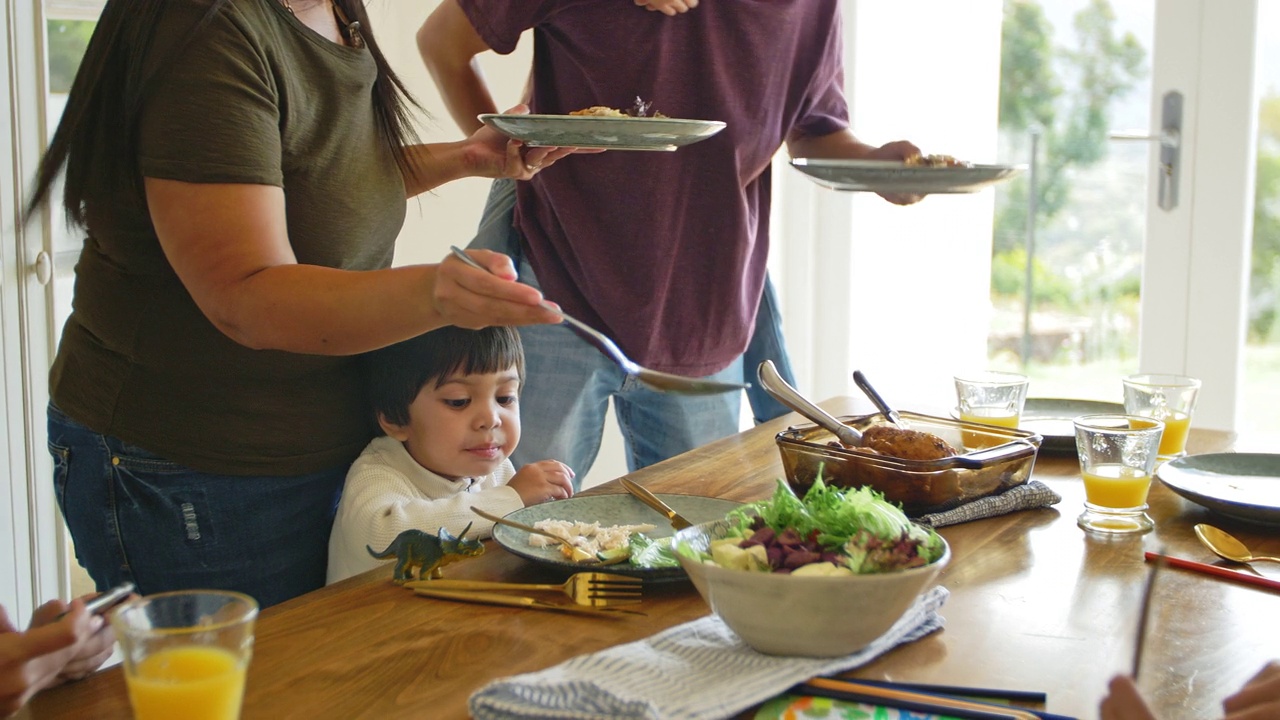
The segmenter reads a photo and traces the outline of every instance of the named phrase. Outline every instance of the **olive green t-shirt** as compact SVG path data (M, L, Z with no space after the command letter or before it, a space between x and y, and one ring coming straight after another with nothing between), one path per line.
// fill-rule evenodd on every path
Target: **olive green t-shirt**
M164 257L141 196L105 207L90 208L86 242L77 265L73 306L51 374L51 397L67 414L87 426L197 470L210 473L280 475L305 474L352 461L374 434L354 359L248 349L225 336L202 314ZM405 213L405 187L385 136L378 130L372 96L377 69L368 50L335 45L303 25L275 0L231 0L159 70L164 74L145 103L139 130L139 166L143 176L197 183L240 183L282 186L285 194L289 239L299 263L359 271L388 267ZM150 64L156 65L164 48L177 46L208 4L174 0L157 27Z

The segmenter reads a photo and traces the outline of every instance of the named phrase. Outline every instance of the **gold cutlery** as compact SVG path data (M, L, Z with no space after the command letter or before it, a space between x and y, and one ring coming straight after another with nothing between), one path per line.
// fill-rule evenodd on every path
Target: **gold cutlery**
M637 604L641 602L643 579L608 573L582 572L573 574L563 583L515 583L477 580L439 579L406 582L404 587L446 590L502 590L535 591L561 591L579 605L598 607Z
M680 530L694 525L651 492L642 486L624 477L619 481L629 493L651 508L664 515L675 530Z
M421 587L413 587L414 593L421 596L467 603L475 603L493 605L519 607L530 609L609 617L619 617L623 614L646 615L642 612L625 608L607 607L590 607L572 604L559 604L528 597L485 592L438 590Z
M1247 564L1256 561L1270 561L1280 563L1280 558L1276 557L1253 555L1246 545L1230 534L1212 525L1202 523L1194 526L1194 532L1200 541L1215 554L1225 559L1242 564Z

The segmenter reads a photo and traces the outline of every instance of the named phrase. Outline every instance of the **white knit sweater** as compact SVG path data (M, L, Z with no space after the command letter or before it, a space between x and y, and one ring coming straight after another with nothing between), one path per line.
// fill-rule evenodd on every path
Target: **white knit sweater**
M449 480L419 465L398 440L384 436L373 440L354 463L348 473L330 538L327 582L332 583L392 561L377 560L368 553L366 545L382 552L403 530L416 529L436 535L441 527L457 537L469 523L468 537L490 537L493 524L470 511L474 506L500 517L524 506L517 492L505 485L516 472L509 459L489 476Z

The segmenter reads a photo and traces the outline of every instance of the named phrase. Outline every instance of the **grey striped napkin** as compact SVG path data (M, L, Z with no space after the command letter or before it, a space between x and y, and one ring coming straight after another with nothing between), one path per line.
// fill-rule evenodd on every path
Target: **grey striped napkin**
M988 518L1017 511L1044 507L1056 504L1062 499L1058 493L1040 481L1032 480L1026 483L1016 486L998 495L988 496L946 511L911 518L921 525L939 527Z
M774 657L751 650L715 614L674 627L642 640L573 658L548 669L493 681L470 696L469 709L475 720L598 720L605 717L626 720L701 720L730 717L815 676L842 672L866 663L901 643L911 642L943 627L943 619L936 613L950 593L940 585L923 594L890 630L861 651L839 658Z

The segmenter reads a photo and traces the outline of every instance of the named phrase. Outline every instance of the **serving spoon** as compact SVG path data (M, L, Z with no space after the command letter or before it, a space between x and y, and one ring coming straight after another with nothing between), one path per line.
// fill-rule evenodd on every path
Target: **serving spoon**
M586 339L608 356L628 375L634 377L646 386L655 391L689 395L700 395L739 391L749 388L749 384L720 382L672 374L646 368L632 361L609 337L543 300L539 306L559 314L567 324L574 328ZM487 268L481 265L458 247L450 246L453 255L472 267L488 272Z
M869 382L861 370L854 370L853 377L856 384L880 411L883 416L900 429L907 429L907 426L896 410L891 408Z
M1248 563L1261 560L1280 563L1280 558L1268 556L1254 556L1246 545L1230 534L1214 526L1202 523L1194 526L1194 532L1200 541L1215 554L1225 559L1239 563Z
M863 445L861 432L845 424L806 398L782 378L771 360L765 360L759 365L757 374L760 384L768 393L782 404L830 432L844 445L850 447L859 447Z

